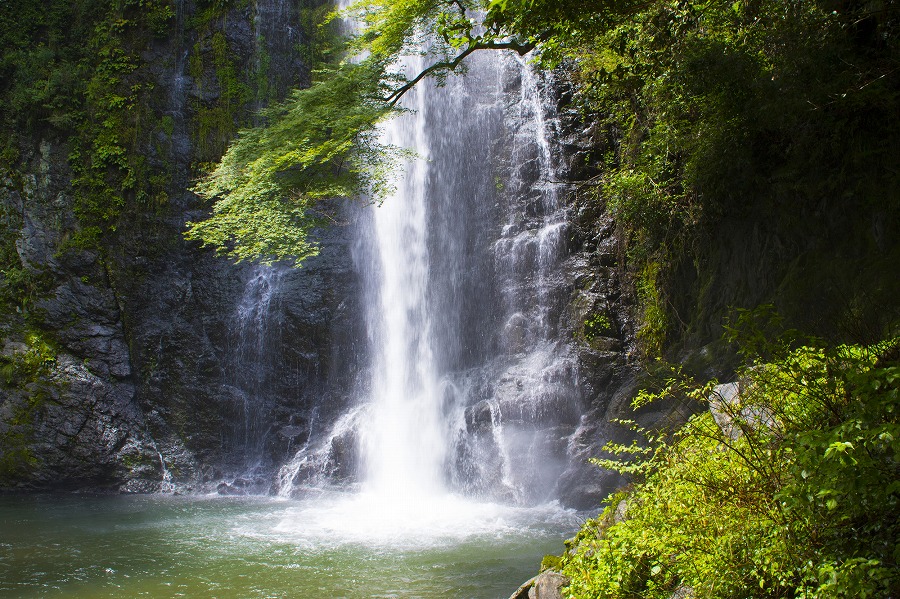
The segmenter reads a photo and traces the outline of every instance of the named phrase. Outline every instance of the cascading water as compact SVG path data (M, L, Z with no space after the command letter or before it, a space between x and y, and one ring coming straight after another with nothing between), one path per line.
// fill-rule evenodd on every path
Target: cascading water
M362 490L374 504L395 506L397 510L438 504L449 495L532 505L552 498L557 477L565 467L567 440L577 425L579 413L574 361L559 330L568 286L562 273L567 216L555 174L555 162L548 140L555 122L540 95L540 83L522 59L488 53L471 57L466 77L451 77L443 87L425 80L404 98L410 112L384 125L383 142L415 150L421 158L408 164L394 194L377 207L367 207L358 218L355 258L362 282L371 361L368 382L360 386L356 401L327 433L312 441L280 472L280 494L296 495L334 479L335 463L351 455ZM412 74L422 67L423 59L415 56L402 65ZM357 450L347 453L348 440Z
M280 340L279 319L279 292L287 267L279 266L255 265L250 272L233 317L231 360L229 367L233 406L232 431L229 448L241 459L241 467L251 469L259 464L262 459L265 439L269 426L267 407L272 384L270 363L275 362Z
M469 484L493 494L504 493L519 501L533 501L552 496L557 478L566 461L566 440L578 422L580 410L575 361L561 323L568 291L563 264L568 217L557 175L556 160L549 142L558 123L551 104L541 97L541 82L521 58L508 56L503 60L506 80L518 79L517 93L506 93L504 119L507 129L509 159L501 195L500 232L492 247L499 310L497 325L498 346L496 357L474 373L485 398L466 409L466 429L457 450L464 459L477 464L476 472L468 475ZM491 430L491 435L471 434L481 429ZM500 485L490 482L500 472Z
M386 144L416 149L421 158L407 165L405 177L397 184L396 190L372 215L369 231L373 254L362 259L366 293L371 309L367 317L369 337L373 354L371 396L368 418L361 432L364 479L368 490L377 495L414 501L414 497L429 496L443 491L442 471L446 446L441 424L440 402L434 351L433 311L429 299L430 262L428 244L428 210L426 194L428 175L428 142L425 129L428 108L421 90L413 90L405 99L405 106L415 112L393 120L383 126L382 139ZM403 66L411 73L422 69L422 58L408 60Z

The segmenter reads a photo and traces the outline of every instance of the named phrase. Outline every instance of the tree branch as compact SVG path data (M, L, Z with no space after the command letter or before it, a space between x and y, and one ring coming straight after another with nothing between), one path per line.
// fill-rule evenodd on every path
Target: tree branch
M513 50L521 56L526 54L535 48L537 44L545 36L541 36L537 41L522 43L513 41L503 42L484 41L470 44L459 54L450 60L440 61L431 65L424 69L417 75L395 90L384 99L392 107L396 105L402 97L424 78L440 70L445 70L453 71L461 64L464 59L477 50Z

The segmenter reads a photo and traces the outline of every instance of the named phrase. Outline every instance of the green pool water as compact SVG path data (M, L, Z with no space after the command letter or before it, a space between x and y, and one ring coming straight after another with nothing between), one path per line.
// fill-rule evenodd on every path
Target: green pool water
M562 552L564 539L572 535L581 519L575 514L551 505L527 509L456 501L424 505L420 500L386 510L357 496L322 496L300 501L255 497L238 498L157 496L0 496L0 597L167 597L252 598L261 597L336 598L340 597L507 598L520 583L534 575L543 554Z

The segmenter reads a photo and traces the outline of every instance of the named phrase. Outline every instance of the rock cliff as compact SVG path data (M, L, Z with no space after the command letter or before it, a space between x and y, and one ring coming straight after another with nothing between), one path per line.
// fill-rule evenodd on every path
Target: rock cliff
M147 118L127 151L142 156L145 176L157 186L153 198L125 198L125 205L96 244L82 242L90 226L78 197L77 135L64 127L39 126L17 136L0 190L0 205L5 222L4 309L0 322L5 343L0 361L5 375L0 387L0 486L9 489L58 489L148 491L170 489L202 490L278 463L308 433L311 403L334 392L328 373L356 359L351 349L335 351L335 342L356 336L348 241L341 226L321 232L322 254L297 270L274 266L281 272L260 354L245 361L245 373L235 372L236 353L244 350L235 320L261 266L235 265L182 238L185 222L203 215L207 207L187 189L238 127L248 123L254 109L309 81L302 54L309 51L309 34L301 27L317 3L264 1L247 3L178 2L166 16L164 33L147 39L137 34L117 41L133 62L124 80L143 87L129 116ZM264 477L240 483L264 492L269 482ZM250 394L262 395L251 416L244 408ZM136 31L146 25L134 17Z

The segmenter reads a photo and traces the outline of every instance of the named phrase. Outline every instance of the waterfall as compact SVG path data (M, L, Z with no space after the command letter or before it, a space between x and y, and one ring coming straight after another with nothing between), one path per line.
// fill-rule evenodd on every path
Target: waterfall
M508 131L509 162L501 198L500 231L492 247L497 292L501 309L497 326L499 341L496 359L477 374L489 389L484 400L467 409L466 431L457 450L465 460L481 462L476 476L468 475L469 485L496 494L501 491L518 501L532 501L553 495L556 481L567 460L567 439L577 425L581 412L576 363L569 344L571 337L561 325L571 283L566 278L564 264L569 215L563 199L566 188L558 182L558 159L549 140L557 136L558 120L552 99L543 97L545 89L552 89L552 81L543 80L519 57L507 56L502 60L508 77L519 79L515 93L506 93L504 118ZM471 433L485 427L494 429L490 438ZM503 472L500 486L490 481L497 471Z
M429 168L428 153L426 89L415 89L404 100L404 106L412 111L383 125L382 141L387 144L416 149L421 158L406 165L405 175L382 205L373 210L369 229L363 232L371 238L368 244L375 251L361 264L368 303L367 325L373 358L369 417L362 433L364 476L367 486L375 493L407 497L436 493L443 489L441 476L445 446L441 425L440 401L434 351L435 339L432 323L435 316L429 297L429 284L432 273L428 244L428 208L426 194ZM403 66L412 74L423 68L423 59L416 57L407 60Z
M421 84L406 101L413 112L389 123L383 134L386 142L414 149L423 157L407 166L405 177L361 229L361 266L370 310L367 316L373 363L368 418L361 431L363 479L369 487L409 498L451 492L524 504L548 499L565 458L566 438L578 420L575 368L566 339L559 339L565 288L562 272L567 220L549 139L556 121L541 92L539 79L522 59L487 53L472 59L466 76L453 78L444 86ZM412 72L421 67L421 60L404 65Z
M557 124L552 102L542 96L546 85L521 57L487 51L468 58L465 76L450 76L442 86L426 79L404 97L405 114L383 125L382 142L414 150L419 157L405 165L394 192L381 205L361 207L356 218L354 260L362 285L369 360L362 383L353 392L355 399L330 426L313 436L279 474L278 493L298 497L312 489L354 482L373 505L391 505L403 513L441 505L450 496L531 506L552 499L580 413L575 361L561 323L571 285L563 269L568 217L551 140ZM430 57L413 55L401 64L407 75L419 72Z
M255 265L249 272L242 295L235 309L231 326L232 336L229 375L233 405L231 448L240 458L245 468L251 469L262 460L265 438L269 427L268 406L272 383L271 378L271 364L277 361L280 337L279 292L287 267L281 266Z

